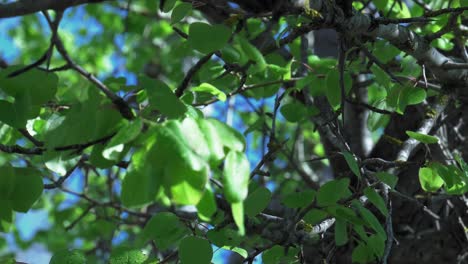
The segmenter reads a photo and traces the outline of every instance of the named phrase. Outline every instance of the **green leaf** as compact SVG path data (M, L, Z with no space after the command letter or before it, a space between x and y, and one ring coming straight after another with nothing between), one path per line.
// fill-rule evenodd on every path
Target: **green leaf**
M380 236L385 240L387 239L386 233L379 221L371 211L370 211L362 205L359 201L355 200L352 203L359 211L362 217L371 228Z
M116 162L112 160L107 159L103 157L103 151L106 145L102 144L97 144L93 146L91 154L89 158L90 163L98 168L108 168L114 165ZM49 168L50 166L46 164L48 168L62 175L66 174L68 164L60 164L61 167L58 167L54 169ZM120 155L123 152L119 152ZM72 166L76 164L75 162ZM50 163L50 161L47 162ZM79 161L79 156L78 159Z
M206 235L210 242L219 247L227 246L231 248L236 247L240 245L244 239L238 232L232 229L228 228L223 228L219 230L213 229L209 230Z
M388 216L388 210L385 203L384 199L372 188L371 187L367 187L364 191L364 194L369 200L384 216Z
M163 168L152 165L157 162L153 160L154 156L152 154L157 137L157 131L159 126L148 131L151 136L143 141L146 148L141 148L135 151L131 159L131 166L124 179L122 185L121 198L124 205L128 207L146 204L153 201L161 186L163 181Z
M217 132L217 133L222 140L224 146L232 150L239 151L244 151L245 147L245 139L242 135L242 134L235 130L231 127L215 119L211 118L206 120L210 123L211 123Z
M123 181L122 186L121 197L123 205L127 207L131 207L145 204L150 202L154 200L157 192L161 184L150 174L146 173L143 171L138 171L132 170L127 173ZM150 169L145 170L150 172Z
M267 188L263 187L259 187L254 191L248 195L248 196L244 202L245 214L250 217L253 217L262 212L268 205L270 201L272 196L271 192Z
M7 94L14 97L29 96L33 105L40 105L45 103L54 97L57 91L58 79L57 75L54 73L50 73L34 68L14 77L8 77L9 74L24 67L19 65L17 66L8 67L6 70L0 71L0 89L4 91Z
M298 192L293 192L288 194L282 199L282 203L288 207L293 208L303 208L311 204L314 200L316 192L313 190L304 190L306 191Z
M345 221L338 219L337 219L335 223L335 233L334 231L335 242L336 246L341 246L345 245L348 241L347 224Z
M463 159L460 155L459 153L455 153L454 156L455 159L463 172L464 175L466 180L468 180L468 165Z
M429 162L428 167L432 169L433 173L436 173L441 177L448 188L452 187L455 183L456 182L461 180L461 179L457 177L461 172L454 171L459 169L455 167L453 169L449 169L449 167L441 164L437 162Z
M444 183L443 179L439 176L437 172L430 168L420 168L419 171L419 179L421 186L425 191L430 192L435 192L441 188L441 187Z
M317 194L317 204L320 206L327 206L336 204L340 199L346 198L350 196L351 194L348 188L350 180L346 178L343 179L330 181L321 186Z
M214 86L208 83L203 83L191 89L192 91L199 92L205 92L211 94L221 101L223 102L226 101L227 97L225 93L218 89Z
M250 174L250 165L246 155L242 152L231 150L226 157L224 165L224 174L223 178L224 194L227 201L231 203L238 203L243 201L247 197L248 191L248 186Z
M125 144L133 140L138 136L142 129L143 125L143 121L140 119L136 119L120 129L114 137L107 143L105 148L104 148L102 153L103 157L109 160L117 160L120 156Z
M374 175L380 180L388 185L393 189L394 189L398 181L398 177L395 176L395 175L385 172L379 172Z
M209 159L210 163L214 165L218 165L222 160L225 156L223 146L226 139L222 138L222 134L218 132L214 123L209 121L205 119L199 118L197 121L199 127L205 139L207 146L209 150ZM191 131L186 131L189 132Z
M233 252L234 252L238 254L245 259L246 258L248 257L248 253L245 249L237 247L231 247L225 246L222 248Z
M174 4L175 5L177 0L168 0L161 2L164 3L164 4L162 8L163 12L167 12L166 13L170 11L174 8Z
M165 83L159 80L150 79L150 78L143 77L139 80L142 88L144 88L147 93L150 105L171 119L181 118L187 111L187 108L173 92Z
M404 86L406 87L403 89L401 97L404 98L405 103L408 105L415 105L420 103L424 101L425 100L427 95L425 90L421 88Z
M11 102L0 100L0 121L10 125L16 128L24 128L28 119L32 119L39 115L42 105L46 103L54 97L57 91L58 79L57 75L54 73L47 73L34 68L14 77L8 77L9 74L24 67L22 66L12 66L5 70L0 71L0 90L15 99Z
M263 252L262 257L262 262L265 264L293 263L297 261L297 257L298 249L290 248L286 250L283 246L276 245L271 248Z
M368 127L370 131L374 132L378 130L380 128L385 128L388 123L390 120L390 116L385 114L381 114L370 110L369 115L367 121L367 127ZM380 100L380 101L373 104L373 106L379 109L386 109L386 103L384 100Z
M182 2L181 2L177 4L173 10L171 16L171 23L174 24L175 24L181 21L192 9L192 5L188 3Z
M339 82L340 75L338 71L336 70L332 70L328 72L326 79L326 95L329 102L331 106L335 109L339 108L339 107L341 103L341 88ZM351 84L352 82L351 78L348 73L347 75L345 72L344 78L345 90L345 95L346 93L347 95L351 88Z
M178 255L180 260L182 264L210 264L213 256L213 251L211 246L209 242L205 239L193 236L188 236L182 240L179 246L179 250Z
M192 151L184 140L179 136L178 126L176 122L168 122L165 127L161 127L157 131L158 140L151 152L152 160L154 160L154 168L159 169L163 169L163 183L165 188L174 202L181 204L191 205L195 205L199 202L203 195L204 189L209 177L209 166L202 158ZM158 175L152 175L154 178Z
M185 225L179 220L177 216L172 213L166 212L162 212L154 215L146 224L140 235L139 241L140 246L146 244L148 240L154 240L159 249L164 250L174 245L176 246L179 244L182 237L183 237L190 232Z
M214 194L212 190L210 188L206 188L205 192L204 192L203 196L197 206L198 217L203 221L209 221L210 219L217 210L217 207Z
M141 250L128 247L118 247L114 249L113 248L109 261L110 264L130 264L143 263L147 258L147 257Z
M50 264L83 264L87 263L86 259L83 253L80 252L76 250L64 250L58 252L54 254L49 263Z
M375 258L374 259L373 253L367 246L364 242L360 242L354 249L352 253L352 260L354 264L355 262L364 264L372 262Z
M348 165L352 171L359 179L361 178L361 174L360 171L359 166L353 154L348 152L343 152L343 154Z
M231 210L234 221L239 230L240 235L244 236L243 235L245 234L244 217L244 209L243 202L233 202L235 203L231 203Z
M433 144L438 143L439 139L436 137L420 133L411 131L406 131L406 134L410 137L416 140L426 144Z
M353 209L340 205L333 205L335 206L330 206L325 209L330 213L330 215L334 216L338 219L344 220L354 225L363 225L366 223L359 217L358 217Z
M307 109L303 104L294 101L294 102L287 104L283 105L280 109L281 114L284 116L287 121L292 122L298 122L306 118L307 116Z
M385 240L380 236L376 235L372 235L368 238L367 243L368 247L373 250L374 254L377 258L381 258L383 256L385 248Z
M318 224L326 218L328 217L328 213L325 211L318 209L312 209L304 216L304 220L308 223L312 225Z
M374 74L376 82L384 87L388 90L390 87L390 86L392 83L391 79L386 72L381 69L381 68L374 64L371 68L370 67L372 73Z
M181 121L183 122L175 121L171 121L166 123L166 127L170 128L176 137L180 139L182 143L186 146L193 152L206 161L208 161L211 157L210 149L207 141L209 141L203 133L203 132L198 125L202 122L198 122L192 118L186 118Z
M27 212L41 195L43 190L43 184L40 172L30 168L17 168L8 166L0 167L0 200L4 202L6 207L19 212Z
M13 103L7 102L9 101L0 100L0 121L13 127L18 128L22 128L26 126L26 121L29 119L35 117L29 113L29 107L24 108L25 105L20 102L21 98Z
M115 133L121 125L122 119L120 114L108 100L98 93L97 89L88 89L88 98L82 102L73 104L64 116L54 115L49 119L46 125L45 144L49 149L57 147L79 144L83 144L101 139L109 136Z
M257 72L261 72L265 70L267 66L267 64L261 52L245 38L241 37L236 38L241 47L243 51L246 55L251 61L255 62L255 71Z
M205 23L199 22L195 22L190 25L189 30L189 34L188 40L191 46L195 49L201 52L206 54L222 49L227 43L231 35L231 30L225 26L220 24L218 25L212 25Z
M455 183L451 186L449 187L447 186L446 190L447 194L452 195L463 195L467 193L468 193L468 185L464 182L460 181Z
M373 45L374 48L373 53L378 59L384 63L386 63L393 59L402 52L394 46L389 43L389 42L382 40L377 40Z

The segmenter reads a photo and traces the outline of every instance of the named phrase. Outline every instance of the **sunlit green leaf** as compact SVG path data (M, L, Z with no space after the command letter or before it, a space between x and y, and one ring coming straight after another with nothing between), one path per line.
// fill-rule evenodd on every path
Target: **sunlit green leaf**
M192 87L192 91L199 92L203 92L210 93L221 101L224 102L227 98L226 94L218 89L214 86L208 83L203 83L193 88Z
M438 143L439 139L436 137L420 133L411 131L406 131L406 134L410 137L419 141L422 143L429 144L433 144Z
M224 188L224 193L227 200L231 203L238 203L243 201L247 197L248 191L248 186L250 174L250 165L248 160L244 153L232 150L227 154L224 166L223 184Z
M143 263L147 258L147 257L141 250L127 247L118 247L114 249L113 249L111 253L111 255L109 261L110 264L124 264Z

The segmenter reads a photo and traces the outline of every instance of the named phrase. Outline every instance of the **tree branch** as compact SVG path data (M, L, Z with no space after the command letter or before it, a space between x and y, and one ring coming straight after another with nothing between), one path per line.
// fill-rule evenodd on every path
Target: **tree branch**
M56 10L63 10L69 7L85 4L92 3L98 3L110 0L59 0L61 1L53 0L20 0L10 3L4 4L0 4L0 18L6 18L26 15L35 13L37 12L51 9Z

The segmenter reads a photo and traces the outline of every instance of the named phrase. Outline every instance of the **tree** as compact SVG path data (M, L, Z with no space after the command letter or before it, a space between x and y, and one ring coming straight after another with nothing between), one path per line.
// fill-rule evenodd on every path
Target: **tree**
M268 1L222 0L110 1L92 0L19 0L0 3L0 23L12 21L8 36L20 47L17 55L1 60L0 83L0 168L1 232L15 236L15 243L24 248L42 242L53 255L51 263L216 263L223 257L227 263L250 263L259 258L264 263L468 263L468 164L468 106L467 1L408 0L372 1L272 0ZM24 226L15 225L15 213L33 209L47 212L51 225L26 241L17 235ZM13 255L4 255L4 262L15 262Z

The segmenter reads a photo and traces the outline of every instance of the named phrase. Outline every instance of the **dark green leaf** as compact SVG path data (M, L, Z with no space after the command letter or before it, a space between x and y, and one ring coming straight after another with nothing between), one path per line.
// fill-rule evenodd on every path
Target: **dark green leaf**
M386 172L379 172L374 175L378 178L378 179L390 186L392 189L395 188L396 185L398 181L398 177L396 177L396 176Z
M43 185L41 173L31 168L17 168L8 166L4 166L0 168L0 200L4 202L6 207L19 212L27 212L40 196L43 190Z
M264 187L260 187L248 195L247 199L244 202L245 214L250 217L253 217L262 212L268 205L271 199L272 195L270 191L266 188Z
M353 154L348 152L343 152L343 154L348 165L354 174L360 179L361 177L360 169L358 164Z
M306 118L307 116L307 108L302 104L297 102L293 102L288 104L283 105L280 109L281 114L290 122L298 122Z
M180 244L180 239L187 234L189 230L187 228L178 218L177 216L168 212L164 212L155 214L147 223L141 233L140 242L143 246L148 240L154 240L159 249L164 250L171 246Z
M140 83L141 87L145 89L148 95L150 105L165 115L169 118L179 118L183 116L186 112L187 108L166 84L160 80L156 80L148 78L140 78Z
M182 240L179 246L179 250L178 255L181 263L186 264L210 264L213 256L213 251L209 242L205 239L197 237L192 236L188 236Z
M189 32L189 36L188 40L191 46L195 49L205 54L213 52L222 49L227 43L231 35L231 30L225 26L220 24L218 25L212 25L205 23L199 22L195 22L190 25Z
M377 258L381 258L383 256L385 248L385 241L381 236L375 235L371 235L368 240L367 243L368 247L373 250L374 254Z
M339 82L339 77L340 79L339 72L336 70L332 70L328 72L326 79L326 95L329 102L331 106L335 109L336 109L340 106L341 102L341 88ZM344 77L345 90L345 94L346 94L350 91L351 87L351 79L349 75L350 74L345 74Z
M337 219L335 223L335 242L336 246L341 246L345 245L348 241L347 224L345 221Z
M83 264L87 263L86 259L83 253L80 252L75 250L70 251L68 250L64 250L54 254L52 258L49 263L50 264Z
M368 188L364 189L364 194L369 200L384 216L388 216L388 210L385 203L384 199L372 188L370 187L366 187Z
M309 205L313 202L316 192L313 190L305 190L307 191L297 192L293 192L288 194L282 199L282 203L288 207L293 208L301 208L305 207Z
M211 189L207 187L203 195L203 196L197 206L198 217L203 221L209 221L213 214L217 211L217 207L214 195Z
M369 263L375 259L372 251L365 243L361 242L354 248L354 249L352 253L352 259L353 263L355 262L364 264Z
M174 24L175 24L182 20L192 9L192 5L189 3L182 2L175 6L175 7L172 12L171 17L171 23Z
M383 238L385 241L387 237L386 233L379 221L371 211L370 211L362 205L359 201L355 200L352 203L359 211L362 217L373 230L377 232L377 234Z
M308 223L312 225L318 224L319 223L325 219L328 215L329 214L325 211L317 209L312 209L304 216L304 220Z
M327 206L336 204L339 200L350 196L350 192L348 188L349 184L349 179L345 178L346 179L334 180L330 181L321 186L317 194L317 204L320 206Z

